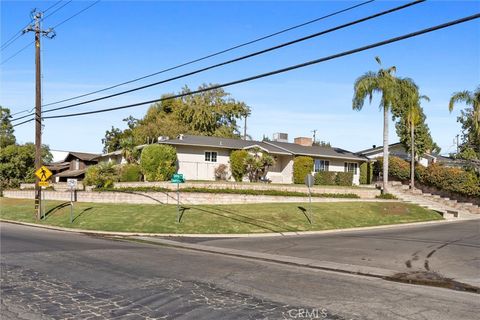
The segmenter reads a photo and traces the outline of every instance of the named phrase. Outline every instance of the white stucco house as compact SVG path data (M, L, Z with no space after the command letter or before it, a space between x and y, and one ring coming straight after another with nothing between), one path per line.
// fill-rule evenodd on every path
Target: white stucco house
M170 145L176 148L178 163L178 173L182 173L187 180L215 180L214 170L221 164L226 164L229 168L230 153L235 150L250 150L257 147L271 155L275 161L274 167L270 167L266 177L273 183L293 183L293 161L296 156L311 156L314 160L313 174L318 171L349 172L354 173L353 184L359 184L359 169L361 163L368 161L367 158L339 148L330 147L312 146L312 138L295 138L295 143L289 143L284 133L281 138L273 141L261 141L234 139L204 136L181 135L175 139L160 137L157 143ZM118 164L125 163L120 150L97 157L98 161L112 161Z
M389 155L398 157L405 160L410 161L410 153L408 153L403 145L399 141L398 143L390 144L389 147ZM383 157L383 146L374 146L371 148L356 152L357 154L365 157L372 160ZM429 166L431 164L436 162L437 158L436 156L427 153L418 159L418 163L425 167Z

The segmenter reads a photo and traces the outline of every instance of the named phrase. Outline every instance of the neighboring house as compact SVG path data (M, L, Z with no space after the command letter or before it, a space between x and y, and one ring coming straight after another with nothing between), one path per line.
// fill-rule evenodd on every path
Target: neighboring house
M46 165L52 172L54 174L52 179L56 182L66 182L68 178L74 178L79 180L83 180L85 176L86 169L88 166L97 164L99 161L95 159L99 156L99 154L76 152L69 152L64 161L58 162L53 162L47 165Z
M389 147L389 155L398 157L405 160L410 161L410 153L406 151L405 147L399 142L398 143L390 144ZM372 160L383 157L383 146L378 147L374 145L373 147L368 149L357 152L357 154L368 158ZM437 158L438 157L427 153L418 159L418 163L425 167L431 164L436 162Z
M296 138L295 143L281 142L288 141L286 134L276 135L281 137L280 141L257 141L204 136L182 135L175 139L161 138L158 143L174 146L177 152L178 166L178 172L183 174L187 180L215 180L214 170L221 164L229 165L230 153L235 150L250 150L257 147L271 155L275 161L274 166L270 167L266 177L274 183L293 183L293 161L296 156L311 156L314 160L313 173L320 171L329 171L342 172L349 171L354 173L353 184L359 184L359 168L361 163L369 160L364 157L339 148L312 146L312 138ZM124 163L120 153L108 153L99 157L98 161L115 161L115 163Z
M50 150L50 152L52 155L52 163L59 163L64 162L65 159L69 153L69 151L57 150Z

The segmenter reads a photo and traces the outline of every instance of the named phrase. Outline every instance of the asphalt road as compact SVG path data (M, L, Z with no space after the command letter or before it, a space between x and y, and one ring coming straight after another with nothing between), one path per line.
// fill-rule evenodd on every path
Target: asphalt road
M420 271L437 273L445 277L480 287L480 219L459 222L413 226L397 227L390 229L381 229L318 235L275 237L223 239L182 239L186 241L199 242L204 245L260 252L348 264L383 268L400 272L411 272Z
M79 234L54 231L9 224L0 223L1 247L0 309L2 319L304 319L307 311L313 319L475 319L480 311L478 294L392 282L381 279L308 269L277 264L146 244L116 241Z

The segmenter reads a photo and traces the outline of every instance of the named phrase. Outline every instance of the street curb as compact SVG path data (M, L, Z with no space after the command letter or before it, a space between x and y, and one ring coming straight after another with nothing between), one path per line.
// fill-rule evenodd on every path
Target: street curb
M259 237L301 236L302 235L316 235L342 233L350 232L399 228L437 224L452 223L464 222L468 220L439 220L386 225L337 229L313 231L284 232L274 233L259 233L237 234L190 234L168 233L153 233L131 232L120 232L82 229L58 227L54 226L3 219L0 218L0 222L3 222L28 226L59 231L79 233L118 236L130 236L165 237L184 237L207 238L236 238ZM478 219L469 219L472 220L480 220L480 216Z
M131 237L130 239L140 240L148 243L190 250L224 255L227 256L250 259L283 264L293 266L337 272L380 278L390 277L399 272L397 271L374 267L345 264L304 258L256 252L234 249L208 246L196 244L185 243L169 240L147 237Z

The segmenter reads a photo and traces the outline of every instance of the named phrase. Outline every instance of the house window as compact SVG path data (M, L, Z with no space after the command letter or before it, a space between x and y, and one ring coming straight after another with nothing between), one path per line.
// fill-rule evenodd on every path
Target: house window
M210 151L206 151L205 154L205 162L217 162L217 152Z
M358 170L358 164L356 163L351 163L345 162L344 167L344 171L347 172L351 172L355 175L357 174Z
M329 161L317 159L315 159L314 168L314 172L327 171L329 171Z

